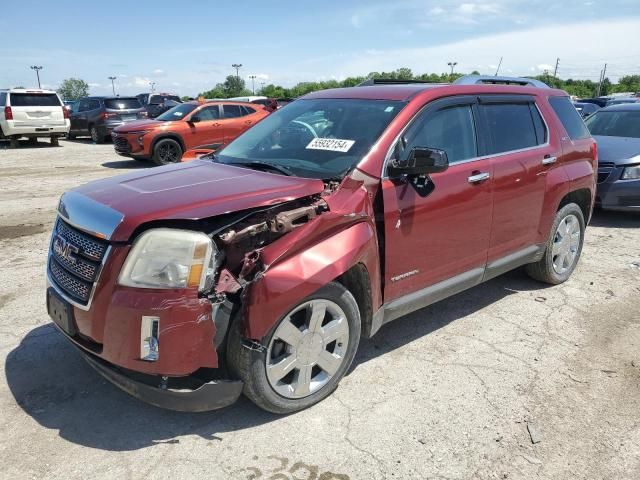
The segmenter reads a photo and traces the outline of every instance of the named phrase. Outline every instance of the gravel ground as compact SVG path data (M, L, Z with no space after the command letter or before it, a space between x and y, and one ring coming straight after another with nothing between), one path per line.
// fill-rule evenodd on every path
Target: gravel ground
M311 409L285 417L267 414L243 399L228 409L206 414L182 414L156 409L126 395L96 374L50 323L44 304L46 250L58 198L63 191L80 183L146 166L114 155L112 145L96 145L80 140L9 150L0 144L0 355L4 374L0 380L0 478L176 478L303 479L307 480L408 478L487 479L639 479L640 475L640 321L638 306L640 287L640 216L597 212L588 229L582 259L571 280L559 287L544 286L515 271L385 326L373 340L363 340L353 368L334 395Z

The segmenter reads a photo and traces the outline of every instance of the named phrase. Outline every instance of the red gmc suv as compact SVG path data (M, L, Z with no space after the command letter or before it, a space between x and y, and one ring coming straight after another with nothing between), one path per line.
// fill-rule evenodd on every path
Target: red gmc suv
M358 87L314 92L273 113L219 151L189 162L92 182L65 193L60 201L48 259L47 307L55 323L95 369L125 391L155 405L175 410L206 411L233 403L242 392L263 409L280 413L296 411L319 402L335 389L354 358L361 336L370 337L388 322L523 265L534 279L556 285L567 280L578 263L594 200L597 147L566 93L532 80L472 76L451 85L405 84L368 81Z

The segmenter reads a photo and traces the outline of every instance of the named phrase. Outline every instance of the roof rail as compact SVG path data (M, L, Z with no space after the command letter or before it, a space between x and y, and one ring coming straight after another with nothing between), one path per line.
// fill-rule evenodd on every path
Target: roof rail
M391 85L414 84L426 84L433 83L428 81L420 80L411 80L393 79L373 78L369 78L357 85L357 87L379 85Z
M551 88L545 83L536 79L517 77L491 76L484 75L467 75L457 79L453 83L457 85L493 84L529 86L541 88Z

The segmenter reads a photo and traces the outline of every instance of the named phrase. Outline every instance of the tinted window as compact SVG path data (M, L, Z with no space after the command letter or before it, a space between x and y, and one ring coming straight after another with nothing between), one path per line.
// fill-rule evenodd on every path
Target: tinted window
M170 100L178 103L182 103L180 98L178 96L174 95L169 95L153 94L148 97L148 103L151 104L161 104L168 100Z
M563 125L567 133L572 140L586 138L590 136L589 131L586 127L582 119L570 101L568 97L550 97L549 101L553 109Z
M530 109L534 124L535 130L536 130L537 144L542 144L546 143L547 139L547 130L539 111L535 105L536 104L529 104Z
M605 111L596 112L586 120L586 124L592 135L640 138L640 110L634 111Z
M428 113L423 120L419 120L410 127L404 137L404 141L398 144L404 143L405 147L401 147L397 154L396 158L405 161L413 147L426 147L444 150L450 163L476 157L477 155L474 121L471 106L465 105L445 108L436 112Z
M250 107L242 106L244 107L241 107L243 111L243 115L248 115L252 114L256 112L256 110Z
M44 94L22 93L10 93L10 101L12 106L20 107L39 106L45 106L49 107L56 106L61 106L60 100L56 94Z
M80 112L89 110L90 108L90 100L88 99L84 99L79 102L79 103L78 111Z
M128 98L106 99L104 101L105 107L108 109L119 110L136 109L143 108L138 98L132 97L134 98Z
M4 92L0 92L0 106L5 106L6 100L6 93Z
M236 105L224 105L223 108L223 118L234 118L243 116L244 114L242 111L240 106Z
M536 131L530 108L528 103L515 104L503 103L481 105L481 110L483 113L488 131L489 141L487 154L495 154L517 150L536 146L538 142Z
M89 101L89 105L88 109L91 110L96 110L101 108L101 105L99 100L95 100L95 99Z
M197 115L202 121L215 120L219 118L219 106L211 106L203 108L197 112Z

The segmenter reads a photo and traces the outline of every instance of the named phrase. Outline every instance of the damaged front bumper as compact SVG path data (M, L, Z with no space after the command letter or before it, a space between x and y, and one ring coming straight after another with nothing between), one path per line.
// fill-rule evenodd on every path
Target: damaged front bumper
M165 409L183 412L204 412L219 409L234 403L242 393L243 382L234 380L212 380L194 388L165 388L155 387L144 382L133 379L122 370L98 358L83 351L83 355L87 362L106 379L127 393L149 404Z

